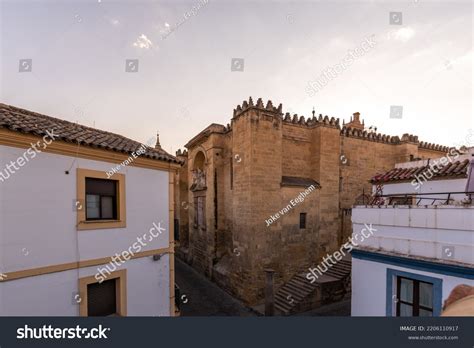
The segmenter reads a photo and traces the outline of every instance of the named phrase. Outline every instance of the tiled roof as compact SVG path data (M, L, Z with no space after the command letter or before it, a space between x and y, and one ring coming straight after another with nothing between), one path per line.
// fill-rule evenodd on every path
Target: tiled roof
M47 135L46 131L54 131L53 133L58 135L57 139L67 142L124 153L130 154L137 151L143 144L120 135L104 131L44 115L16 107L0 103L0 128L4 128L17 132L41 136ZM142 156L152 159L157 160L175 163L182 163L162 149L155 149L147 146L147 151Z
M470 161L466 159L462 161L450 162L443 167L439 166L439 167L434 166L435 170L431 170L429 165L410 168L395 168L385 173L374 176L370 181L373 183L394 182L401 181L410 181L425 173L429 175L434 174L430 180L447 178L448 179L464 178L467 177L467 171ZM437 167L439 170L436 171Z
M320 187L319 183L316 181L310 178L304 178L288 176L282 176L282 179L281 186L301 186L308 187L312 185L313 185L318 188Z

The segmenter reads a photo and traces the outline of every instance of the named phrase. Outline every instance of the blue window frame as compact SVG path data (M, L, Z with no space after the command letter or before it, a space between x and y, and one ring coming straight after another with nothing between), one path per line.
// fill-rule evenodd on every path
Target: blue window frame
M440 316L442 307L442 279L427 276L388 268L387 273L386 300L386 316L394 316L398 313L396 311L398 298L397 297L397 280L400 278L409 279L424 283L432 284L433 293L432 296L432 312L433 316Z

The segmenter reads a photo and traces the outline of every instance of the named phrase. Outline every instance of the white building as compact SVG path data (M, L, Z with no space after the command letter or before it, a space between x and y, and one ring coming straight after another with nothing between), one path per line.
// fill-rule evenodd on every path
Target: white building
M181 165L175 158L161 149L158 141L155 149L118 135L83 126L0 103L0 316L104 316L108 315L133 316L174 316L173 171ZM118 173L112 173L117 165Z
M447 161L443 160L444 165L437 166L423 161L400 164L388 172L373 178L374 192L378 196L371 205L354 207L352 217L354 233L362 230L367 223L375 229L374 235L358 242L358 246L352 251L352 316L440 316L444 302L454 287L460 284L474 285L474 173L471 152ZM473 192L472 197L465 192ZM468 180L469 171L473 172Z

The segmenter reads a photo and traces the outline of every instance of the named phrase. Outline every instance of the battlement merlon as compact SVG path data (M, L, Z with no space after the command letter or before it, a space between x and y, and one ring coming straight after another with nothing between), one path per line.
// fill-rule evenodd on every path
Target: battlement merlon
M253 110L269 113L278 118L282 121L283 125L293 125L308 128L325 127L336 128L340 130L341 136L357 138L369 141L381 142L394 145L397 145L409 143L418 145L419 148L433 151L448 152L450 147L419 141L417 136L406 133L402 137L389 135L378 133L365 129L365 124L363 120L361 122L359 112L355 112L348 123L343 122L342 128L338 119L320 114L317 118L313 110L313 117L304 118L306 117L295 114L292 116L288 112L284 114L281 102L278 107L273 106L273 102L269 99L265 105L262 98L259 98L255 104L253 98L249 96L249 101L245 100L234 109L231 122L242 116L248 111ZM232 123L225 126L220 124L213 123L190 140L185 146L188 149L208 138L212 134L226 134L232 130Z

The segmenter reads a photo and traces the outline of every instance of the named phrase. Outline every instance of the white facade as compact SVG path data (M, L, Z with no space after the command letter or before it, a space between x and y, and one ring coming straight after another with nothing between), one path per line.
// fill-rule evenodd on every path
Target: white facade
M436 260L445 260L443 246L451 247L455 252L449 261L474 265L474 206L461 207L453 206L380 206L382 207L373 206L369 207L354 207L352 217L354 232L363 230L365 224L371 224L377 230L373 235L360 243L360 247L371 250Z
M409 267L398 266L393 264L376 261L363 260L353 256L352 261L352 291L351 316L395 316L395 311L396 299L394 283L392 279L392 288L387 289L387 279L389 270L394 270L393 274L406 275L411 278L416 278L420 276L441 280L441 295L440 304L444 302L454 287L460 284L466 284L474 286L474 280L457 276L451 276L434 272L429 272Z
M397 300L396 277L405 277L433 284L434 315L439 315L442 305L454 287L461 284L474 285L474 206L460 203L466 196L462 194L457 196L452 196L456 201L449 205L440 205L440 201L432 205L426 204L422 205L368 206L353 207L352 216L354 234L362 230L366 224L371 225L375 231L373 235L362 241L356 241L357 245L352 255L352 316L394 316ZM466 186L466 179L426 182L422 187L423 192L463 192ZM413 191L410 183L384 184L383 194L421 193Z
M422 194L423 199L420 203L420 205L439 205L445 203L439 200L433 202L432 198L448 198L448 193L443 195L439 193L460 192L465 192L466 184L466 179L454 179L450 180L442 180L426 182L418 187L409 182L394 183L388 184L383 187L383 195L410 194ZM449 198L459 201L465 198L465 194L452 194Z
M2 316L79 316L79 304L76 295L80 293L78 289L78 279L96 274L98 266L83 268L8 281L0 283L0 303ZM170 307L169 266L169 255L164 255L160 261L156 262L151 257L147 257L129 260L125 263L123 268L127 269L127 316L169 316Z
M127 250L136 242L137 238L149 232L155 222L164 228L165 232L145 243L140 252L170 248L169 193L169 172L165 170L146 169L129 165L120 171L125 177L126 227L102 229L80 230L76 229L77 221L76 191L77 185L76 168L106 172L117 164L42 152L22 167L7 180L0 183L0 274L12 274L13 279L4 278L0 283L0 316L41 315L74 316L79 315L79 306L74 295L79 293L78 282L80 278L94 276L101 265L82 267L39 275L28 276L28 270L35 274L43 268L68 265L80 262L84 264L99 259L108 258ZM117 269L126 271L126 291L127 315L139 316L171 316L170 309L170 258L172 254L165 253L155 262L152 255L130 259ZM0 168L20 157L26 149L0 145ZM15 279L15 272L23 274L19 279Z

